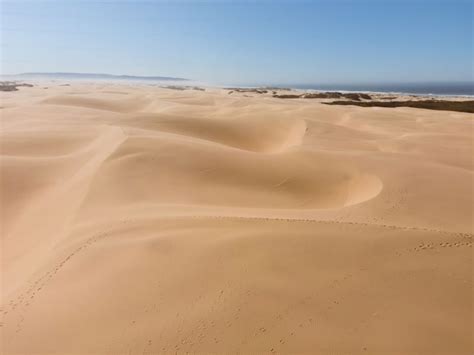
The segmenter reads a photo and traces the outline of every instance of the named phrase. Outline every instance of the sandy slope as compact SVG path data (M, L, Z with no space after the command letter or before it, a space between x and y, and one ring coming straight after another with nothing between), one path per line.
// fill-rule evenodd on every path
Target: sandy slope
M472 260L473 214L473 115L406 108L391 109L326 106L312 100L282 100L263 95L227 94L226 90L178 91L154 87L101 84L75 84L69 87L54 85L45 90L40 86L1 94L1 142L2 302L1 337L3 353L228 353L415 354L471 354L473 350Z

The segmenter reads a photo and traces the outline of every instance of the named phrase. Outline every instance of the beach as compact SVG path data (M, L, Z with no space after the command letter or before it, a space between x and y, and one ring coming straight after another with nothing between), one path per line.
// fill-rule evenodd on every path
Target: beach
M294 92L271 88L264 93L227 88L167 87L133 84L54 82L0 93L1 103L1 221L2 233L1 314L2 352L6 354L44 353L73 354L242 353L381 354L471 354L473 349L472 256L473 220L473 113L406 107L361 107L350 104L330 105L332 98L281 98ZM379 101L394 101L380 93Z

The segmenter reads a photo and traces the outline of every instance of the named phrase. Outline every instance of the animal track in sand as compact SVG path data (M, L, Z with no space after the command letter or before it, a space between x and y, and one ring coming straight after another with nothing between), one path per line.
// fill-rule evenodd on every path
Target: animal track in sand
M434 250L438 250L441 248L454 248L465 247L472 248L473 240L472 242L473 236L466 233L455 233L454 236L458 238L454 241L432 242L424 243L424 242L409 250L412 251L419 252L423 251Z
M276 311L274 317L255 326L253 333L253 337L269 337L277 340L273 343L272 352L281 351L281 349L287 342L291 343L297 334L304 329L314 327L317 323L317 317L327 317L327 313L338 307L340 303L345 302L345 297L340 295L329 296L326 301L325 310L320 310L315 313L306 314L303 318L293 318L296 309L308 306L309 309L316 304L314 300L317 296L317 290L303 297L281 309ZM341 277L333 279L329 284L327 288L339 289L343 283L352 280L353 274L346 274ZM294 324L294 328L288 328L288 324Z
M273 221L293 223L304 222L311 223L332 224L351 225L358 226L377 227L389 229L408 231L420 231L462 236L468 238L472 238L474 235L473 233L463 233L452 231L419 227L403 226L386 224L368 223L351 221L329 220L322 220L306 218L294 218L272 217L248 216L217 215L216 215L195 215L191 216L185 216L189 218L204 219L208 218L223 219L251 220L272 222Z
M432 242L428 243L422 243L411 250L416 251L420 251L438 248L472 247L472 241L474 234L468 233L463 233L434 229L392 225L384 224L353 222L347 221L323 220L296 218L262 217L254 216L248 216L202 215L186 216L186 218L203 219L257 220L260 221L293 223L304 222L309 223L332 224L344 224L358 226L364 226L377 227L408 231L422 231L454 235L462 239L454 242L448 241L436 243ZM54 268L35 280L27 290L16 298L8 302L7 307L1 310L2 315L7 315L9 311L14 310L22 305L26 306L30 304L30 300L34 299L36 294L42 290L53 276L60 271L65 264L78 253L99 240L108 236L110 232L101 232L86 240L82 245L78 247L56 264ZM225 291L221 289L220 298ZM128 221L122 221L123 224Z
M92 244L105 237L109 236L110 232L101 232L86 240L85 242L75 249L65 257L52 268L34 281L31 284L25 291L21 293L15 298L11 300L7 303L7 308L3 312L4 320L8 313L16 310L17 319L16 329L16 333L20 332L25 318L25 314L27 309L32 303L39 292L46 287L50 280L63 268L66 263L78 253L87 248ZM6 324L5 320L1 322Z

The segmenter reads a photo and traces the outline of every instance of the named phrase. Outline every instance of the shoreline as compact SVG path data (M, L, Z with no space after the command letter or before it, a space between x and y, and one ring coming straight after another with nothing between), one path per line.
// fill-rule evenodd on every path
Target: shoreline
M206 92L216 91L229 95L247 97L261 96L263 98L276 98L282 100L308 100L327 105L337 105L367 107L381 107L386 108L407 107L443 111L474 113L474 96L448 95L430 95L395 93L389 93L365 91L350 91L340 90L327 91L312 89L300 89L273 87L222 87L208 86L201 83L188 82L184 85L177 83L164 82L150 83L122 80L84 80L40 79L42 80L18 81L0 81L0 92L15 92L23 88L43 87L43 89L51 89L55 87L76 85L104 85L132 87L154 87L167 90L184 91L192 90Z
M440 93L427 92L425 93L411 91L389 90L385 91L383 90L351 89L343 88L345 89L330 88L326 89L322 88L307 88L295 85L222 85L203 82L191 79L181 79L175 80L172 78L164 80L142 79L129 79L120 77L114 78L79 78L71 77L59 78L37 77L19 77L7 75L5 76L0 76L0 82L37 83L45 84L48 83L69 83L92 84L100 83L101 84L116 84L133 85L158 86L162 87L169 86L198 86L211 89L226 89L230 88L239 89L260 89L289 91L305 93L322 93L326 92L355 93L378 95L390 95L435 98L441 97L474 99L474 91L472 94Z
M275 87L269 86L273 89L277 90L298 92L307 93L339 92L344 94L359 93L365 94L384 95L412 96L417 97L435 97L466 98L474 99L474 94L448 94L426 93L405 92L401 91L382 91L360 90L317 89L309 89L294 87L289 86L285 87L284 86L280 87L275 86ZM214 88L225 89L230 87L244 89L263 89L268 88L265 86L214 86Z

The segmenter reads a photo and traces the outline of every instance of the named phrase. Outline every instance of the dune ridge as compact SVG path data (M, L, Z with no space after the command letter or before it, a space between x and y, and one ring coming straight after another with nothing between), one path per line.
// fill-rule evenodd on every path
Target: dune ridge
M151 86L100 83L28 88L2 94L0 145L1 163L2 290L1 323L2 353L226 353L341 353L468 354L472 352L472 271L473 205L472 114L421 110L412 108L368 108L324 105L317 100L283 100L270 93L236 92L229 95L225 89L173 90Z

